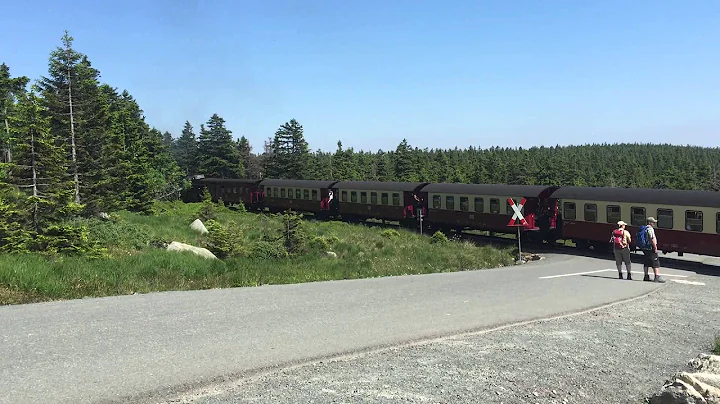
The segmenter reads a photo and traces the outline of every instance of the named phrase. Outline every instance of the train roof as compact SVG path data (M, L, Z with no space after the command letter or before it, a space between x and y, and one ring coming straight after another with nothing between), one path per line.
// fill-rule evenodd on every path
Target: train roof
M701 207L720 207L720 192L695 190L678 190L634 188L592 187L561 187L554 192L550 197L561 199L578 199L582 200L633 203L643 203L661 205L696 206Z
M203 183L208 183L231 184L257 184L263 180L259 179L246 179L224 178L197 178L194 180Z
M510 196L539 197L549 189L551 190L557 187L552 187L536 185L514 185L492 184L474 184L452 183L431 183L423 188L421 192L436 193L465 194L468 195L487 195Z
M427 182L385 182L363 181L342 181L335 184L334 188L343 189L373 190L384 191L414 191L418 188L428 184Z
M309 188L329 188L338 181L316 180L300 180L278 179L267 179L261 181L260 185L267 187L267 186L276 187L286 187Z

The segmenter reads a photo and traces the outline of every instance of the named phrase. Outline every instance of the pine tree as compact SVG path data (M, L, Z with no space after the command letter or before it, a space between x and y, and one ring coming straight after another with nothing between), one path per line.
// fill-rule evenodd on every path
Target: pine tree
M231 134L232 132L225 127L225 121L218 114L214 114L207 122L208 130L201 124L201 131L198 143L198 171L208 177L233 178L240 178L243 170L237 148L232 139Z
M99 117L103 107L100 99L99 82L99 71L93 68L85 55L72 48L73 39L66 30L62 40L63 45L51 52L48 70L50 76L41 79L39 84L46 106L51 117L51 130L59 136L68 147L69 161L69 171L73 177L74 191L74 202L81 203L81 186L87 189L86 195L92 195L95 190L90 182L99 181L104 172L96 162L98 151L102 149L105 120ZM88 171L81 182L82 170Z
M310 160L309 147L304 138L303 128L295 119L291 119L290 121L282 125L276 132L272 142L272 157L268 159L267 174L270 178L293 179L306 179Z
M12 158L10 141L11 133L9 122L9 118L15 105L15 99L23 93L30 79L24 76L12 78L10 74L9 68L4 62L0 66L0 112L4 125L4 132L0 138L0 145L2 152L0 159L1 162L11 162Z
M79 206L73 203L73 185L67 181L67 171L64 165L64 151L59 145L58 139L51 132L49 119L45 113L40 100L33 91L20 99L17 115L14 120L16 125L12 138L15 156L13 180L16 186L28 193L27 204L32 231L40 235L50 224L56 224L73 216Z
M190 122L186 121L180 137L175 141L174 153L173 153L178 165L185 174L186 175L192 175L197 173L198 151L198 142L192 126Z

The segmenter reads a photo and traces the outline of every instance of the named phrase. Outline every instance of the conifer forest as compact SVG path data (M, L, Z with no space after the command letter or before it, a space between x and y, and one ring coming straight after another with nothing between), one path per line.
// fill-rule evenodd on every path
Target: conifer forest
M87 230L75 219L120 210L153 215L154 201L178 199L193 174L226 178L263 178L527 184L720 190L720 149L698 147L640 143L517 148L418 149L399 137L395 150L359 151L344 147L340 138L335 151L312 150L300 122L290 117L261 145L251 145L240 128L227 128L223 117L213 113L205 123L178 122L178 133L161 132L147 123L143 111L131 94L101 80L99 67L92 64L89 56L73 48L73 38L66 31L57 48L49 53L47 74L38 78L25 77L4 63L0 67L0 110L2 122L0 133L0 215L0 252L84 253L92 250Z

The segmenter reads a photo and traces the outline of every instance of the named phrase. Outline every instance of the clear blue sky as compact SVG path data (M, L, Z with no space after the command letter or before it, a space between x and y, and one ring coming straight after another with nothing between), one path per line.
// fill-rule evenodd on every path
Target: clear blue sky
M0 46L0 62L7 62L13 75L27 75L34 80L47 73L47 59L67 28L75 39L75 45L101 71L103 81L130 92L140 103L150 124L178 136L186 119L197 128L217 111L235 136L246 135L258 152L279 126L294 117L303 125L311 149L335 150L337 140L357 150L394 149L404 137L414 146L434 148L548 145L630 141L720 146L720 1L607 0L493 1L318 0L274 1L129 0L118 2L79 0L26 0L6 2L0 19L4 34Z

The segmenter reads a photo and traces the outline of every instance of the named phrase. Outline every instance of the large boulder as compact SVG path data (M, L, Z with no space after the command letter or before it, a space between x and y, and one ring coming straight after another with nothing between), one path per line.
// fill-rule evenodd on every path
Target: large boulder
M657 394L650 398L650 404L720 404L720 356L714 355L701 354L688 363L689 367L695 372L679 372L670 380L665 383Z
M197 219L191 223L190 228L195 231L201 234L207 234L208 230L200 219Z
M205 248L193 246L188 244L173 241L168 245L167 250L170 251L179 251L177 252L189 251L197 255L210 259L218 259L212 252Z

